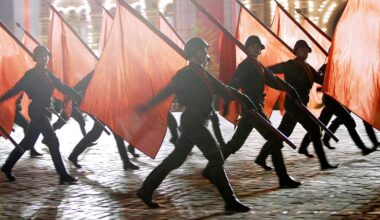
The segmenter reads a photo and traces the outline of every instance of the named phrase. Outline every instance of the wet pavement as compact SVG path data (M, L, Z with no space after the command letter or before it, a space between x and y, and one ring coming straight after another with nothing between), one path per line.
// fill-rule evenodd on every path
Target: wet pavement
M340 128L336 134L340 141L331 144L337 148L333 150L325 149L331 163L341 163L337 170L320 171L318 159L309 159L287 146L283 149L288 171L294 178L304 183L299 189L279 189L276 175L270 171L265 171L253 163L260 148L264 143L264 139L254 130L241 150L226 161L225 168L238 198L253 209L247 213L229 214L224 212L224 204L217 191L201 174L207 162L196 147L182 167L171 173L154 194L154 198L163 208L150 210L134 195L150 171L162 161L174 147L169 141L171 135L167 135L157 158L153 160L139 153L142 157L131 159L141 169L134 171L124 171L113 137L103 134L96 145L88 149L79 160L83 167L78 170L68 162L67 157L81 137L79 126L71 119L57 134L61 143L61 151L68 169L72 175L80 177L77 185L58 185L58 177L55 172L48 150L39 140L36 146L37 150L45 154L42 158L30 158L28 151L16 165L13 172L17 178L17 182L8 182L4 175L0 174L0 219L302 219L380 219L380 171L380 152L376 152L364 157L353 143L344 127ZM0 138L0 163L3 163L13 147L10 142ZM221 118L221 127L226 141L233 135L233 126ZM306 132L299 124L290 138L297 146ZM361 121L356 119L358 131L367 146L372 147ZM23 138L22 128L17 127L12 135L18 142ZM276 111L271 120L277 126L281 118ZM87 130L91 129L92 125L91 119L87 117ZM314 152L311 145L308 152Z

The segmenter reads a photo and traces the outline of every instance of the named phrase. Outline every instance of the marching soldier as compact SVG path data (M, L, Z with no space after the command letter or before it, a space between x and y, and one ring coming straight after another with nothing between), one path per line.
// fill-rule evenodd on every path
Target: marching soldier
M0 103L18 94L19 92L24 91L32 101L29 107L29 115L31 119L24 138L19 144L22 149L27 150L34 145L41 132L45 139L54 163L55 168L59 176L59 184L70 183L68 184L74 183L78 180L68 174L63 163L59 149L59 141L50 123L51 114L50 110L51 104L51 99L54 89L57 89L64 94L70 96L74 101L79 102L81 98L80 94L63 83L50 72L46 68L50 55L50 51L44 46L39 45L33 50L33 59L36 63L35 67L27 71L17 84L0 98ZM24 153L15 148L8 157L1 170L11 182L17 180L12 174L12 168Z
M355 128L356 124L349 111L339 103L331 97L326 94L324 94L322 98L324 103L325 107L322 111L319 118L321 122L327 125L331 119L333 115L336 115L337 119L345 125L350 135L354 142L361 151L363 155L367 155L374 151L368 148L367 148L361 139ZM314 157L313 155L308 153L307 148L310 142L310 135L306 134L301 143L299 150L299 152L303 152L306 156L310 158ZM324 76L326 68L326 63L320 69L320 71ZM325 138L323 140L325 144L325 140L327 136L325 134ZM331 148L330 144L326 145Z
M295 88L299 95L303 104L306 105L309 100L309 93L314 82L321 84L323 83L323 79L317 72L317 71L306 62L308 55L312 50L304 40L298 40L294 47L295 59L272 66L268 69L276 73L284 73L285 77L285 81ZM286 112L282 119L280 126L278 128L285 136L290 136L294 129L297 123L300 123L309 133L314 146L315 151L320 162L320 166L322 170L333 169L338 167L336 166L330 165L326 157L321 140L321 132L319 127L316 123L300 110L298 106L294 103L287 94L285 101L285 106ZM266 160L270 152L271 146L277 144L270 139L263 147L255 161L258 164L266 164ZM302 154L309 154L305 151L298 151Z
M185 47L186 58L190 61L189 65L178 71L173 78L171 83L146 105L138 109L142 112L145 112L160 102L172 95L175 94L180 104L186 107L181 116L181 134L171 154L158 166L150 173L137 193L137 195L149 208L159 208L158 204L152 201L152 197L153 193L159 186L168 174L175 169L181 166L191 151L194 145L198 147L209 162L210 172L210 176L214 181L215 185L225 202L225 208L227 211L240 212L245 212L251 209L243 204L236 198L223 167L223 157L220 150L211 134L207 128L207 124L212 110L212 102L214 94L226 98L230 98L227 87L203 69L206 61L208 53L208 45L202 38L192 38L186 42ZM247 105L251 106L251 104L246 100Z
M265 48L258 36L252 35L246 41L245 45L248 55L246 59L240 63L230 85L236 89L242 89L254 103L257 108L260 115L266 119L266 117L263 112L264 96L264 86L268 85L272 88L290 93L290 97L297 99L298 95L296 91L289 85L277 77L263 66L256 58L261 54L261 51ZM275 144L271 145L272 158L275 168L276 173L279 178L279 182L280 188L296 188L302 184L294 180L288 175L281 150L281 141L276 137L265 127L253 119L251 115L243 113L241 120L238 121L237 129L232 138L222 149L223 156L225 160L232 154L236 153L241 148L253 129L256 128L261 135L268 140L272 140ZM209 179L209 166L203 171L203 176ZM258 164L261 166L265 166L265 164ZM224 106L228 106L227 102Z

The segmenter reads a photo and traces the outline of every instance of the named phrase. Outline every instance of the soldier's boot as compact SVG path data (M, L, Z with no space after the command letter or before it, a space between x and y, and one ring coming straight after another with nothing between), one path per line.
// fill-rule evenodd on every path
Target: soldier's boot
M136 196L142 200L148 207L153 209L158 208L160 207L158 203L153 202L152 199L153 192L149 192L142 187L137 191Z
M314 155L310 154L307 149L307 148L311 141L310 139L310 135L308 134L307 133L301 143L299 148L298 151L299 154L303 154L307 157L310 158L314 158Z
M270 142L266 142L260 151L258 156L256 157L255 162L255 163L261 167L265 170L268 171L272 170L272 168L266 164L266 160L270 153L270 147L271 143Z
M338 168L339 164L337 165L332 165L328 162L323 148L322 143L320 138L313 138L313 145L318 158L320 162L321 171L322 170L327 170L334 169Z
M33 146L30 151L30 156L31 158L40 157L44 155L42 154L37 151L36 150Z
M1 170L5 175L10 182L11 180L11 182L16 180L15 176L13 176L12 171L12 169L16 162L22 157L23 153L21 153L18 149L14 149L9 155L5 163L1 169Z
M133 145L129 145L128 147L128 151L132 154L132 156L136 158L140 157L140 155L136 153L135 148Z
M224 169L220 170L220 171L213 175L214 182L217 189L221 195L224 200L225 204L225 210L231 212L247 212L251 209L249 207L245 205L241 202L239 200L236 196L230 184Z
M302 183L294 180L288 175L281 150L281 148L280 147L276 146L273 147L278 147L277 149L275 148L271 154L272 156L273 165L274 165L276 173L279 179L279 187L282 189L294 188L298 188L301 184Z
M354 142L362 152L362 155L365 156L375 151L376 150L367 148L356 131L355 128L351 128L348 130Z

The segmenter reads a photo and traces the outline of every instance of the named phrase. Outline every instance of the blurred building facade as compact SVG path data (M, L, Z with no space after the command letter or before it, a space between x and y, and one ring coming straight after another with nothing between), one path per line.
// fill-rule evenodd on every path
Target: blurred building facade
M26 29L42 43L46 45L49 26L50 15L50 11L47 1L54 5L67 21L88 45L92 48L97 48L101 26L102 16L102 8L98 5L101 4L107 9L113 12L116 5L116 0L2 0L0 3L0 20L19 36L23 33L17 28L16 22L20 23ZM154 24L157 19L159 9L173 25L182 37L186 39L192 36L196 33L194 26L197 16L194 8L189 0L125 0ZM298 20L301 16L296 13L295 9L299 9L326 33L331 35L338 18L344 7L346 0L276 0L280 3ZM217 17L230 31L234 32L237 21L238 10L233 0L201 0L204 4L208 4L208 8L212 8L213 12ZM248 8L262 21L269 26L274 15L276 4L274 0L240 0Z

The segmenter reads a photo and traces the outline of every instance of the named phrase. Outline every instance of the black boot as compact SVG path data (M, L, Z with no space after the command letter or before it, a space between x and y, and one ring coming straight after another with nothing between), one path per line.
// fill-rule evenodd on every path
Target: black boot
M373 152L377 150L372 148L373 149L370 149L365 147L365 148L360 149L362 150L362 155L364 156L368 155Z
M30 157L33 158L40 157L44 155L35 150L34 146L30 151Z
M131 162L128 160L124 161L123 162L123 169L126 170L130 169L131 170L135 170L139 169L139 167L135 165Z
M132 154L132 156L136 158L140 157L140 155L135 152L135 147L133 145L129 145L128 147L128 151Z
M307 157L310 158L314 158L314 155L310 154L307 150L308 149L303 148L299 148L298 154L299 152L299 154L303 154Z
M1 169L2 172L6 175L7 179L11 182L15 181L16 179L12 174L11 170L9 169L7 169L3 166Z
M221 169L220 171L216 173L213 177L215 185L225 202L225 210L229 212L247 212L251 209L249 207L240 202L234 193L234 192L230 184L224 169Z
M317 137L315 137L311 140L313 140L313 145L318 158L320 162L320 166L322 171L333 169L339 168L337 167L340 165L331 165L327 160L322 144L321 139Z
M75 184L77 183L78 179L71 176L67 174L65 175L60 176L59 183L61 185L66 184L70 185Z
M265 161L260 161L256 159L255 162L255 163L264 169L264 170L268 171L272 170L272 167L268 166Z
M329 141L324 138L323 141L324 146L330 149L336 149L336 148L331 146L329 142Z
M75 167L79 169L83 167L78 163L77 156L76 158L73 154L69 154L71 155L68 157L68 159Z
M137 191L136 196L139 198L150 208L153 209L161 207L159 206L160 205L152 201L152 193L147 193L147 192L142 189L144 188L141 188Z
M270 154L270 149L272 148L272 144L269 141L265 143L261 149L258 156L256 157L255 162L255 163L260 166L265 170L267 170L268 171L273 169L265 163L267 158Z
M22 156L24 152L20 152L19 150L15 148L16 149L12 150L7 159L5 163L1 169L1 170L6 176L9 181L15 181L16 179L12 174L12 169L13 167L16 163ZM20 144L21 147L25 145Z
M301 185L302 185L302 183L294 180L290 177L288 175L288 177L280 179L279 181L279 185L281 186L278 186L282 189L297 188Z

